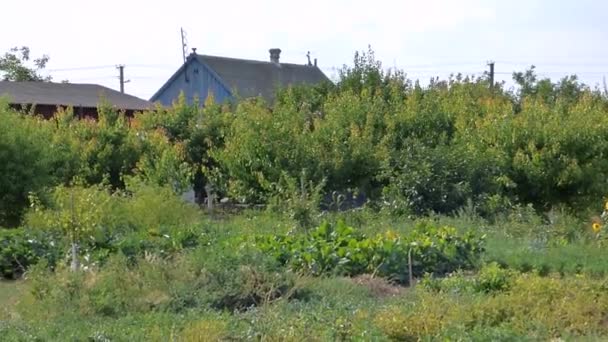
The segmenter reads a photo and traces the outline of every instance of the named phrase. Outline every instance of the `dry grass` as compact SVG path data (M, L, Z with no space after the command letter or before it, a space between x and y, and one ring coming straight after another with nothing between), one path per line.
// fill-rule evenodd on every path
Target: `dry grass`
M374 277L370 275L365 274L352 278L352 281L356 284L363 286L369 289L372 295L379 298L396 296L402 294L405 288L401 286L396 285L383 278Z

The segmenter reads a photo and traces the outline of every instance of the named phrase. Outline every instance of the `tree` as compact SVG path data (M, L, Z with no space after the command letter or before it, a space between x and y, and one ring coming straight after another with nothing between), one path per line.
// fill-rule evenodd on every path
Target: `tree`
M29 47L24 46L12 48L2 56L0 56L0 78L4 81L31 81L48 82L52 80L51 76L44 76L38 73L47 66L46 65L49 60L49 56L47 55L32 60L33 64L31 67L26 64L31 60Z
M36 193L47 186L54 185L55 181L53 176L54 170L53 159L57 152L52 150L49 143L52 139L51 133L47 130L45 125L39 123L33 118L21 115L9 108L7 103L0 102L0 161L0 226L11 227L18 225L22 214L28 203L27 193L32 192Z

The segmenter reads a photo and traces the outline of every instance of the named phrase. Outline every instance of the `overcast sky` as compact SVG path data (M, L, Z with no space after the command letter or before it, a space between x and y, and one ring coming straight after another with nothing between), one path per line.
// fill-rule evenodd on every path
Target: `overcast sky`
M386 0L364 1L330 0L194 1L174 0L170 1L112 0L97 1L69 0L3 1L0 23L0 51L5 53L10 47L25 45L31 48L33 56L48 54L51 58L47 67L55 81L67 79L74 83L97 83L118 89L116 64L124 64L126 76L131 82L126 85L126 92L147 99L169 78L182 62L180 26L186 31L188 48L196 47L199 53L240 58L267 60L269 47L282 48L281 62L305 63L308 50L328 76L334 76L336 68L351 63L354 52L371 46L385 67L397 67L406 71L411 78L427 79L435 75L445 77L453 72L482 74L488 60L496 60L497 79L510 79L510 72L535 64L540 75L556 78L575 72L590 85L601 84L604 75L608 76L608 0L456 0L392 1Z

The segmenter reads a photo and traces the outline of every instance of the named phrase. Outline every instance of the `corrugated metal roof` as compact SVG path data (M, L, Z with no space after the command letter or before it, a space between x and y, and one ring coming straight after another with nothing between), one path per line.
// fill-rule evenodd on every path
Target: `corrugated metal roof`
M231 91L235 91L237 96L246 97L252 97L261 96L268 100L272 100L277 87L285 87L289 85L314 84L329 80L321 70L315 66L297 64L268 62L206 55L196 55L199 62L204 63L220 76L223 82L229 86Z
M93 84L54 83L50 82L22 82L0 81L0 96L8 96L10 102L16 104L60 105L78 107L97 107L102 97L113 106L120 109L139 110L145 110L153 107L152 103L128 94L124 94L109 88Z

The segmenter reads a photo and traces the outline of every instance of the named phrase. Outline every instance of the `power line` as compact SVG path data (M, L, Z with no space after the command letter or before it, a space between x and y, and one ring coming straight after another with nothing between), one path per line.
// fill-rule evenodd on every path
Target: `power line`
M585 67L589 66L602 67L608 66L608 63L579 61L580 62L548 62L534 63L530 63L530 61L509 61L501 60L496 63L515 65L528 65L561 66L581 66Z
M131 68L141 68L160 69L168 69L175 70L180 67L178 66L171 65L151 64L130 64L126 66L128 66Z
M93 70L110 68L114 68L116 66L112 65L99 65L101 66L96 66L76 67L70 68L50 69L46 69L46 71L51 72L57 72L72 71Z
M87 66L79 67L63 68L49 69L45 69L45 71L50 72L63 72L76 71L99 70L104 69L115 68L115 65L100 65L96 66ZM162 69L170 69L172 70L177 68L177 67L169 65L139 64L128 64L127 66L131 68L139 68Z
M559 74L580 75L604 75L608 74L608 71L588 71L590 72L582 71L578 72L568 71L546 71L538 70L537 68L536 73L541 74ZM506 75L510 75L514 72L496 72L496 74Z
M114 79L117 77L115 76L100 76L96 77L94 76L92 77L85 77L73 79L68 79L70 82L75 81L87 81L104 80Z

